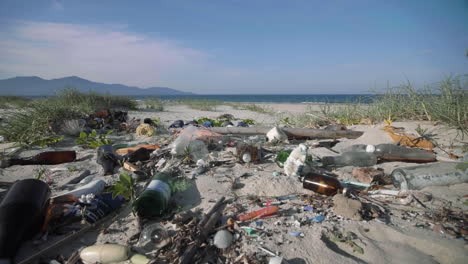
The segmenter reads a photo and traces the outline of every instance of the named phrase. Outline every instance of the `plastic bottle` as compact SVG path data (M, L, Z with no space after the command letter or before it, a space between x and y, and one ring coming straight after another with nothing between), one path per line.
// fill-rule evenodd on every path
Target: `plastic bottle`
M76 151L49 151L47 152L43 152L31 157L23 158L13 158L8 161L9 166L16 165L54 165L64 163L72 162L76 160Z
M40 180L32 179L27 179L19 181L12 185L10 189L0 204L0 263L7 263L11 262L22 242L29 239L39 231L43 223L47 209L49 204L50 190L48 185Z
M412 148L390 144L380 144L375 146L375 153L378 158L383 160L390 161L401 161L414 162L419 163L432 162L436 161L436 155L432 152L420 149Z
M125 246L116 244L103 244L99 245L95 245L84 248L80 253L80 257L83 262L87 264L92 264L99 263L103 264L112 263L123 262L129 258L129 248Z
M138 243L138 247L148 252L150 252L160 248L166 244L165 241L168 237L168 233L164 227L157 223L154 223L149 225L145 226L140 235L140 237Z
M284 164L284 170L287 176L299 176L303 169L307 158L307 146L303 144L301 144L293 150L288 157L285 163Z
M159 172L154 176L152 180L148 186L141 194L134 203L134 208L139 216L144 217L148 217L159 216L163 215L167 208L171 195L171 190L169 184L172 178L170 174L166 172Z
M356 145L352 145L346 148L345 148L343 152L373 152L375 151L375 147L374 145L362 144L354 144Z
M177 156L181 156L185 154L187 149L189 149L191 153L198 152L201 148L203 153L200 155L197 154L197 156L201 156L208 155L208 151L206 146L201 140L196 140L199 128L192 126L190 126L185 128L179 135L173 143L172 142L171 154ZM199 160L200 158L194 158L195 161ZM207 157L202 158L203 159Z
M343 188L339 180L333 177L322 175L312 172L311 172L304 176L303 183L303 187L306 189L311 190L320 194L329 195L327 196L335 195L339 190L343 189Z
M201 160L206 161L208 160L208 157L209 153L207 148L204 142L199 140L194 140L192 141L191 141L188 147L192 160L197 161Z
M394 186L403 190L418 190L428 186L440 186L456 184L466 182L468 182L468 164L461 162L442 162L438 163L435 163L423 165L399 168L392 171L391 175Z
M111 175L114 173L114 169L118 164L118 158L115 153L115 151L112 145L103 145L98 148L97 153L97 163L101 165L102 166L104 171L104 175Z
M134 264L146 264L150 262L150 259L147 257L143 255L139 254L134 254L130 259L131 263Z
M56 196L57 197L61 196L72 195L76 197L76 198L80 198L83 195L92 194L96 195L100 193L104 190L106 184L104 180L100 179L99 179L92 181L82 186L71 191L65 192L67 193L62 193Z
M322 162L324 166L350 166L363 167L372 166L377 164L377 158L374 153L366 152L346 152L339 156L326 156L322 158Z
M279 208L276 206L270 206L253 212L237 216L240 221L247 221L256 218L272 215L278 212Z

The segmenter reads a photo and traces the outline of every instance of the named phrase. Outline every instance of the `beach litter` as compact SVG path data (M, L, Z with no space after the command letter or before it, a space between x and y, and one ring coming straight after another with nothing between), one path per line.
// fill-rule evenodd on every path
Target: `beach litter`
M466 241L468 237L467 223L468 217L464 211L422 189L440 186L446 187L468 182L465 162L435 162L436 153L411 146L388 144L353 144L354 140L364 133L338 125L322 129L263 127L243 122L237 127L232 126L234 118L204 120L198 128L198 122L177 120L168 126L174 134L165 132L160 122L157 126L148 121L129 120L126 114L109 111L100 111L93 114L79 130L101 129L99 133L125 125L125 129L118 132L130 140L97 146L97 150L80 148L73 158L65 159L58 163L48 161L50 165L74 162L87 162L75 168L71 166L43 169L54 178L50 185L38 180L52 190L53 195L36 201L45 204L40 210L43 215L35 224L43 223L35 230L36 236L46 237L40 242L41 250L21 260L41 259L46 256L60 262L81 260L85 263L110 263L129 260L133 263L257 263L288 263L276 253L257 249L265 245L291 255L295 244L307 249L304 243L314 243L323 248L346 251L346 254L362 257L373 244L361 242L375 234L366 230L377 223L386 226L398 225L405 221L415 226ZM66 260L57 258L52 252L57 249L70 247L70 241L80 244ZM90 230L100 235L93 245L80 242ZM27 244L31 237L18 236L18 245ZM145 142L136 140L130 126L140 135L145 135ZM346 148L336 148L340 138L345 138ZM5 228L4 215L0 213L0 228ZM1 187L13 190L12 183L4 183ZM96 158L77 159L77 154L81 156L92 155ZM6 245L0 234L0 249ZM13 258L17 250L13 250L6 258ZM106 176L98 175L99 165ZM40 160L35 155L25 160ZM392 162L401 162L400 167L394 167ZM354 229L350 222L358 225L359 229ZM22 164L11 162L9 167Z

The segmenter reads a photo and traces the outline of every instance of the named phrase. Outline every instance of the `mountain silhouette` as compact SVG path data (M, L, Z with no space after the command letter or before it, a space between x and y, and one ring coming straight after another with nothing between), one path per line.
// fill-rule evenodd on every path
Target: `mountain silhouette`
M74 88L82 92L88 92L109 93L113 95L149 96L168 95L189 95L194 93L180 91L164 87L159 87L141 88L134 86L128 86L120 84L108 84L95 82L75 76L47 80L36 76L28 76L26 77L16 77L8 79L0 80L0 95L27 96L47 96L54 95L56 92L65 88Z

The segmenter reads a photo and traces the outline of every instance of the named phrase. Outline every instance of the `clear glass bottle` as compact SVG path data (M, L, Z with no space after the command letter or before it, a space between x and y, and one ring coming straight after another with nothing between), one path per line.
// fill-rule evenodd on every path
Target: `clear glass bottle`
M157 223L153 223L148 225L144 227L140 235L140 237L138 243L138 247L142 249L147 252L150 252L155 250L161 247L165 244L165 241L168 237L168 233L166 229L164 227Z
M390 161L401 161L421 163L432 162L436 161L436 155L432 152L420 149L412 148L390 144L379 144L375 146L375 153L378 158L383 160Z
M345 148L343 152L373 152L375 151L375 147L374 145L362 144L354 144L356 145L352 145L346 148Z
M336 166L338 167L345 166L368 167L377 164L377 158L375 154L370 152L358 152L346 152L339 156L327 156L322 158L322 164L325 166Z
M468 166L466 162L439 162L429 164L414 166L399 168L392 171L391 176L394 186L403 190L418 190L428 186L440 186L456 184L466 182L468 182Z

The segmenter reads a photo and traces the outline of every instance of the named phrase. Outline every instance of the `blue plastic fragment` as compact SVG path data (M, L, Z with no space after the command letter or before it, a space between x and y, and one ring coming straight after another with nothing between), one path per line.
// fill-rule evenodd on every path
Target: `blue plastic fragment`
M263 221L255 221L256 226L263 226Z
M300 232L289 232L290 235L295 236L300 236L304 233Z
M213 122L209 121L204 121L206 122L203 122L202 126L207 127L213 127L214 126Z
M312 212L313 211L313 207L311 206L305 206L304 209L304 211L308 211Z
M277 197L277 200L285 200L290 199L297 198L297 195L290 195L286 196L283 196Z
M313 221L319 223L323 222L325 220L325 216L321 215L320 216L312 217L313 218L308 218L309 221Z

